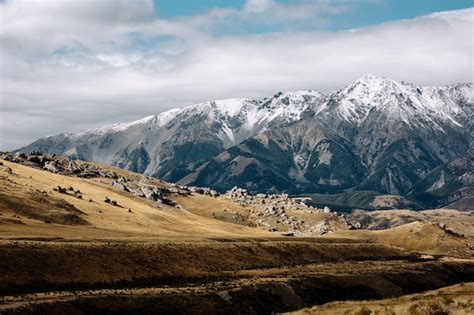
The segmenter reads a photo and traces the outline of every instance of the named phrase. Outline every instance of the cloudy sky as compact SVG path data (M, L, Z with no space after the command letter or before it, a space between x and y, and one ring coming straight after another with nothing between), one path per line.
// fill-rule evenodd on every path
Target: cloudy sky
M169 109L207 100L235 97L263 97L276 92L311 88L325 92L339 88L368 73L424 85L441 85L473 81L474 1L470 0L280 0L100 0L42 1L0 0L0 150L15 149L43 136L64 132L73 132L99 126L107 123L129 121Z

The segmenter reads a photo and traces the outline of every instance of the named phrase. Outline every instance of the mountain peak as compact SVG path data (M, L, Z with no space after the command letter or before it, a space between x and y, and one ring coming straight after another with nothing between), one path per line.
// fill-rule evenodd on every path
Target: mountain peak
M325 95L312 91L281 92L260 101L248 99L230 99L211 101L172 110L129 123L113 125L70 136L64 135L41 139L19 151L25 152L40 151L71 156L75 158L110 164L171 181L200 186L212 186L218 189L228 189L237 184L256 191L281 190L293 189L298 192L313 192L318 189L334 191L352 188L365 190L380 187L386 193L406 193L432 169L462 154L472 146L472 84L439 87L425 87L370 75L366 75L342 89ZM409 161L407 170L400 166L401 161Z
M353 84L361 84L359 83L365 84L372 85L374 84L389 83L396 82L392 80L384 77L380 77L370 74L366 74L355 81Z

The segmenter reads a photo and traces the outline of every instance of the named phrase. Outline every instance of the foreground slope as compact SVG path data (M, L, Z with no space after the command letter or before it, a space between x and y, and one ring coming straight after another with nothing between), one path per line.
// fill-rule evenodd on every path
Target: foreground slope
M36 227L51 231L63 225L69 225L84 231L94 229L96 235L101 230L120 233L146 233L156 236L183 236L190 233L197 236L206 237L212 236L214 227L216 235L234 236L233 231L241 236L267 235L257 230L252 231L245 227L254 227L264 230L310 236L348 228L347 223L334 213L310 207L283 194L279 195L251 195L247 191L236 188L223 196L210 189L175 185L105 165L89 163L35 152L29 155L24 154L6 155L1 170L3 174L0 190L0 205L5 211L3 221L7 223L10 230L18 229L22 230L30 228L28 220ZM232 224L227 226L222 221Z
M371 314L451 314L472 314L474 311L474 304L472 299L474 295L474 283L463 284L451 286L433 291L429 291L421 294L414 294L392 299L351 302L333 302L324 305L288 313L294 315L325 314L332 315Z
M172 184L110 166L79 161L37 152L29 155L19 154L12 158L7 154L0 164L0 234L6 237L50 236L99 239L107 237L177 239L239 238L295 236L341 235L345 238L372 239L382 243L399 246L413 242L426 247L410 247L409 250L428 251L438 254L449 254L450 249L457 248L456 257L470 257L467 244L474 234L474 212L444 209L430 210L418 212L407 210L377 211L357 211L341 214L326 208L316 208L303 204L300 198L291 198L287 195L250 194L246 189L235 188L222 195L208 188L183 186ZM431 237L432 241L417 236Z
M254 196L239 188L220 196L205 188L177 186L109 166L65 159L36 153L15 157L16 163L0 159L0 313L5 314L40 313L61 314L160 312L166 314L194 313L199 314L268 314L293 310L334 301L390 298L474 280L474 263L470 260L472 236L461 236L431 222L418 222L382 231L342 231L344 226L337 214L295 205L286 195ZM297 233L280 235L289 228L300 228L307 223L324 225L326 229L339 227L339 231L326 233L327 237L298 237ZM265 224L275 224L278 232L268 232ZM297 215L304 216L304 223L291 219ZM286 216L292 222L289 226L281 220Z
M152 201L146 198L138 197L112 186L112 179L100 177L87 179L61 175L9 162L3 160L0 172L0 201L1 217L0 234L5 237L51 236L86 238L126 237L131 235L135 237L189 238L255 236L269 236L264 231L248 228L241 225L231 224L196 215L182 208ZM121 173L127 176L139 178L164 189L167 184L129 173ZM56 192L58 186L65 187L65 192ZM105 202L106 198L117 202L117 205ZM120 174L121 169L111 169L116 174Z

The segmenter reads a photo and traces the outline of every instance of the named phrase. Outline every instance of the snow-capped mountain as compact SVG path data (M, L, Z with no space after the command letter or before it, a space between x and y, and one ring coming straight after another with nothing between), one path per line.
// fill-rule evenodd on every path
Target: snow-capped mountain
M449 87L418 87L409 83L400 83L389 79L366 76L345 88L318 99L313 106L314 114L311 118L299 121L287 127L265 131L225 151L192 174L179 182L183 183L204 184L211 183L218 188L224 188L244 182L250 190L289 190L294 192L337 191L344 189L364 189L396 194L405 194L432 169L465 153L473 145L473 84L462 84Z
M337 123L346 122L352 125L360 126L368 117L372 111L383 112L393 121L397 120L408 126L417 128L436 128L441 130L445 120L459 126L463 124L457 120L466 118L463 104L473 104L474 98L472 84L460 84L455 86L435 87L422 87L406 82L400 83L390 79L366 75L343 89L329 94L327 98L317 110L316 115L322 119L337 119Z
M233 99L208 102L173 110L126 124L117 124L76 134L63 134L38 140L20 151L39 150L72 156L82 159L108 163L156 177L185 184L204 185L223 190L235 185L244 186L254 191L327 192L355 189L377 190L386 193L405 194L431 170L460 156L473 147L473 123L474 91L472 83L440 87L426 87L367 75L340 90L325 94L309 90L276 94L271 98L261 100Z
M312 114L312 104L322 97L320 93L312 91L301 91L290 93L279 93L271 98L258 101L247 99L228 99L202 103L183 108L175 109L129 123L114 124L75 134L62 134L41 139L20 150L38 150L60 154L89 161L104 162L138 172L172 181L178 181L197 165L226 149L239 143L265 130L291 124Z

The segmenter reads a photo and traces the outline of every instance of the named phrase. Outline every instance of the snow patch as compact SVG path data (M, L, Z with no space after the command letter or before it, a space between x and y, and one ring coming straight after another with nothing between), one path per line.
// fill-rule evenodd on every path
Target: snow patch
M333 155L329 149L329 145L328 143L324 143L318 148L319 152L319 165L324 164L329 166L330 164L331 166L331 160Z
M160 127L165 125L172 120L180 113L182 112L182 109L180 108L176 108L161 113L156 116L156 121L158 126L160 126Z
M441 175L438 180L433 183L426 191L429 192L431 192L441 188L445 185L445 175L443 170L441 173Z

